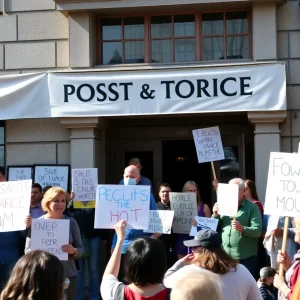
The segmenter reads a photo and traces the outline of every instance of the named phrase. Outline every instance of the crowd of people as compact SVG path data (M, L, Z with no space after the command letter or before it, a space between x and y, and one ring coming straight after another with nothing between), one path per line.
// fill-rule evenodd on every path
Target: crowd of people
M277 229L269 228L268 223L274 224L273 216L265 216L253 181L234 178L228 183L239 185L238 204L238 213L234 218L220 215L217 202L210 211L210 207L202 201L200 191L196 182L188 181L183 185L182 192L196 194L198 216L218 219L217 231L206 229L198 231L195 237L183 234L172 234L145 233L141 230L126 229L126 221L122 220L115 225L115 232L113 238L110 230L94 229L95 209L74 209L72 201L75 193L69 193L58 187L42 187L36 183L32 184L31 203L29 214L24 221L27 227L25 231L0 232L0 300L29 300L55 299L84 300L86 266L88 270L88 300L118 300L140 300L144 299L155 300L192 300L196 299L209 300L253 300L300 299L300 252L297 252L300 244L300 216L295 217L289 225L287 251L283 253L281 249L283 233L283 218L277 218ZM59 261L54 255L41 251L31 250L31 221L36 218L49 219L68 219L70 223L69 244L62 245L62 251L68 254L68 261ZM159 186L157 203L154 199L152 182L141 174L142 167L139 159L133 158L125 169L120 185L151 185L150 210L171 210L169 193L173 190L170 184L164 183ZM101 281L100 266L104 256L101 252L101 243L112 241L110 255ZM279 264L283 265L286 272L284 278L277 274ZM5 180L5 169L0 166L0 182ZM213 183L214 190L219 187L216 179ZM197 225L193 221L191 226Z

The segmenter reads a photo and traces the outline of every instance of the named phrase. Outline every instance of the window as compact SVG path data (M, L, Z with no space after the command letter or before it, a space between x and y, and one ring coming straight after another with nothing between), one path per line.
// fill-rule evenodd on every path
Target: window
M5 162L5 144L4 127L4 123L0 121L0 166L4 166Z
M246 59L250 58L248 12L241 11L172 15L111 18L104 18L100 20L100 49L99 64L110 65L108 64L153 63L190 62L204 60L202 61L229 59Z

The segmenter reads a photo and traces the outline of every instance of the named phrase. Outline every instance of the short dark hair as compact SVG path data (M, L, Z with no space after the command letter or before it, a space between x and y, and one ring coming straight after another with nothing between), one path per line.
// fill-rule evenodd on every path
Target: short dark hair
M143 286L150 284L158 284L162 283L167 267L166 260L166 252L164 244L160 240L147 237L137 239L130 244L126 251L125 262L125 278L128 283L132 283Z
M52 186L47 185L49 186L45 186L42 191L44 195L50 188L54 187Z
M28 253L20 258L12 271L10 278L1 294L0 299L5 300L25 299L62 300L63 298L63 281L64 283L63 266L59 259L55 256L46 252L37 250Z
M0 172L4 177L6 175L5 168L1 166L0 167Z
M42 188L40 184L38 183L33 183L32 186L32 188L38 188L40 192L41 194L42 192Z

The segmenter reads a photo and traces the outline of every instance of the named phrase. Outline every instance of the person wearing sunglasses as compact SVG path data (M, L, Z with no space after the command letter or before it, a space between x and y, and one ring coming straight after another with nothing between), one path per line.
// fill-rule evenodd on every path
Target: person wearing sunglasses
M205 269L218 275L222 282L223 290L222 292L223 300L262 300L262 298L258 288L256 282L248 270L225 252L222 247L222 240L220 234L210 229L200 230L194 238L193 240L184 241L184 245L190 248L192 253L179 260L166 273L164 279L164 285L168 288L173 288L174 284L177 280L178 276L181 276L182 272L189 270Z
M35 250L37 251L32 251L20 258L16 264L12 272L9 280L6 286L0 296L0 300L16 300L20 299L43 300L64 300L64 290L68 288L70 281L68 278L64 278L63 266L60 260L55 256L47 252Z

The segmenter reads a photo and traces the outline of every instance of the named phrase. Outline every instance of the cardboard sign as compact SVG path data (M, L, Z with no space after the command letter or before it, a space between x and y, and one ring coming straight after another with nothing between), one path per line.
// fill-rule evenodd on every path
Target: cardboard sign
M268 215L272 215L293 217L300 212L300 159L298 153L280 153L272 152L270 156L268 178L265 202L265 206L264 213Z
M98 168L87 168L85 169L72 169L72 190L76 196L73 200L73 204L74 208L95 208L96 193L98 182Z
M36 165L35 167L34 165L34 181L35 183L39 183L42 187L43 188L46 186L55 186L60 187L67 191L69 186L69 171L70 167L69 166L49 165L40 166Z
M226 184L220 183L218 184L217 195L217 201L219 208L219 215L225 216L234 217L237 215L238 209L238 201L239 185L237 184Z
M21 181L1 182L0 185L0 232L4 232L26 230L25 219L29 214L32 180L27 180L25 181Z
M197 232L201 230L208 229L214 230L215 231L217 230L218 220L218 219L211 218L201 217L196 216L195 219L197 222L197 226L192 226L190 233L190 236L196 236Z
M174 233L180 233L189 234L192 226L192 222L197 214L197 208L196 193L170 193L170 199L171 209L175 212L174 216L174 220L172 228Z
M31 180L32 178L32 167L28 166L8 166L8 175L7 180L10 181Z
M116 223L121 220L125 220L127 223L127 228L136 229L148 229L150 198L150 186L128 185L130 186L120 185L97 185L96 201L95 222L95 228L107 228L113 229Z
M172 224L174 216L174 211L166 210L155 210L157 211L150 210L149 215L149 226L147 230L144 230L144 232L152 233L171 234Z
M216 161L224 159L224 154L222 142L219 127L214 127L204 129L192 130L197 154L199 163L209 162Z
M69 240L70 220L66 219L33 219L31 227L31 250L42 250L52 254L56 256L61 260L68 260L68 254L63 252L61 246L69 244Z

